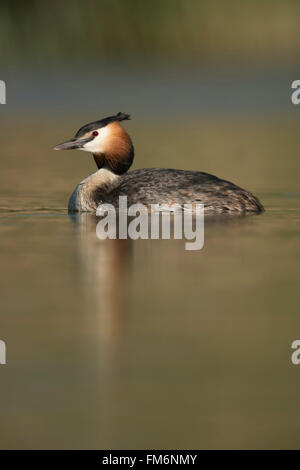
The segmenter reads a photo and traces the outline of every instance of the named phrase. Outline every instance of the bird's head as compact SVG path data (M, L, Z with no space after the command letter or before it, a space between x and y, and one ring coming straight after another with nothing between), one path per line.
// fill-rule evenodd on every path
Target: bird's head
M119 175L125 173L130 167L133 161L134 155L134 148L131 139L125 129L121 126L120 121L131 119L129 115L124 113L119 112L118 114L87 124L80 128L76 134L75 137L54 147L54 150L68 150L77 149L92 153L98 168L108 168L114 173Z

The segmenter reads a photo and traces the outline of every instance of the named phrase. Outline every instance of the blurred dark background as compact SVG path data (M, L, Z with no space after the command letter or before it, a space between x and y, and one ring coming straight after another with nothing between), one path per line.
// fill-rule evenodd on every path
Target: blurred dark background
M299 58L298 37L298 25L300 6L298 0L246 0L242 2L237 0L155 0L148 2L137 0L67 0L63 2L55 0L50 3L46 0L10 1L2 0L0 8L0 50L2 67L7 64L44 66L48 68L59 65L83 67L88 65L113 64L117 61L129 65L139 61L152 64L168 61L187 63L227 68L237 65L247 68L252 67L264 67L280 63L286 66L296 63Z

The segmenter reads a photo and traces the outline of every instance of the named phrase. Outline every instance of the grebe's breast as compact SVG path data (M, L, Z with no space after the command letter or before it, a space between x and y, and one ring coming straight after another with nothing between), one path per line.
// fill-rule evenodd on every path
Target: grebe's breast
M119 196L127 196L127 202L128 206L136 203L141 203L146 205L153 204L170 205L174 204L203 203L205 213L217 214L218 213L228 213L261 212L265 209L254 195L230 182L220 179L217 177L203 172L172 169L149 168L136 170L126 173L119 177L118 183L109 193L105 195L105 201L103 199L103 192L100 188L95 190L93 195L96 205L105 202L113 204L118 205Z

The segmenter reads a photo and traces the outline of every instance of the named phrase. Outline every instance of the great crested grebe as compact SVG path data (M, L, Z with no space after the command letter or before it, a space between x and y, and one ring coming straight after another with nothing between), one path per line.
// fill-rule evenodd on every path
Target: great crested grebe
M100 203L108 203L118 206L120 196L127 196L127 205L141 203L145 205L158 204L165 206L176 204L204 203L204 214L211 214L258 213L264 210L262 205L254 195L232 183L203 172L172 169L150 168L136 170L128 172L134 157L134 149L131 139L125 129L120 125L120 121L131 119L129 115L119 112L118 114L87 124L79 129L74 138L56 146L53 150L65 150L78 149L93 153L98 170L78 184L70 198L68 206L69 212L95 212Z

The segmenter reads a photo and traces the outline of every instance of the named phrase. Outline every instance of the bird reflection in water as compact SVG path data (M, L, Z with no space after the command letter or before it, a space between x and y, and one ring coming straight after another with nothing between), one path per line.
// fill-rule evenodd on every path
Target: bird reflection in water
M122 339L126 323L126 294L130 276L131 240L127 239L113 239L99 240L96 235L96 228L99 218L92 214L83 213L70 216L75 224L78 242L78 252L80 285L82 285L84 301L84 326L87 330L87 334L96 341L95 348L101 351L102 365L110 366L122 349Z

